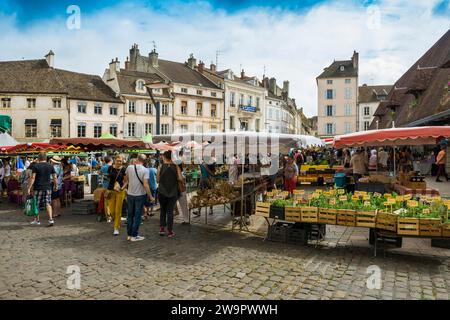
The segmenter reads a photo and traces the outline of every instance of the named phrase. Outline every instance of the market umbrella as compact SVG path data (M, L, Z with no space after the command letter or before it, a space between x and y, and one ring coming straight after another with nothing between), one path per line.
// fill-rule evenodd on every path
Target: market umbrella
M151 134L149 133L143 137L142 138L141 140L146 143L151 144L153 144L153 138Z
M103 134L102 134L100 138L103 139L116 139L116 137L110 133L105 133Z
M19 142L17 141L11 136L7 133L6 132L4 133L0 133L0 147L6 147L15 146L19 144Z

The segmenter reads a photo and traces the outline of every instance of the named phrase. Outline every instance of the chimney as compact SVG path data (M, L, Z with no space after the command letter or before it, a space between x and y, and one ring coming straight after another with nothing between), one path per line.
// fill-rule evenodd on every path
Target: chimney
M359 65L359 52L358 54L355 50L352 57L353 66L356 70L357 71L358 71Z
M116 78L117 72L121 71L120 70L120 63L117 57L114 59L112 59L109 65L109 79L113 79Z
M129 61L129 57L127 56L125 63L125 70L129 70L129 66L130 62Z
M276 94L276 79L274 78L270 78L269 83L269 90L274 94Z
M188 66L192 69L194 69L197 65L196 60L191 52L189 59L188 60Z
M198 65L198 71L201 73L203 73L205 65L203 61L200 61Z
M130 50L130 59L129 66L130 70L136 70L137 66L137 61L140 54L138 46L138 44L133 44L132 48Z
M241 79L244 79L245 77L245 72L243 68L241 71Z
M154 68L157 68L158 66L158 54L154 48L149 54L149 61L150 65Z
M287 98L289 95L289 81L283 81L283 93L287 94L286 95Z
M54 53L51 49L50 51L45 57L48 64L50 68L54 68Z
M210 64L210 69L212 73L216 73L216 65L213 63Z

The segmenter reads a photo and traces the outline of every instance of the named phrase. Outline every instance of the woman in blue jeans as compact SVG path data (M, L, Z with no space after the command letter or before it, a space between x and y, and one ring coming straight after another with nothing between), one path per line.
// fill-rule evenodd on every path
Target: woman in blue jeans
M178 166L172 162L172 155L171 151L166 151L163 155L163 163L159 166L157 174L158 190L158 195L160 206L160 229L159 234L164 237L165 233L165 229L167 225L168 237L171 238L175 236L173 230L173 212L179 195L178 186L178 182L183 180L179 166Z

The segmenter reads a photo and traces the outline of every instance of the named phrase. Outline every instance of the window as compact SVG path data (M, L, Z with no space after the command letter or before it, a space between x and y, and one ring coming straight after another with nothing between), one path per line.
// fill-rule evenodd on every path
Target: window
M144 81L140 80L138 80L137 83L137 87L139 91L144 91L145 89Z
M94 114L102 114L102 105L100 104L95 104L94 107Z
M280 111L278 110L276 110L276 120L279 121L280 119Z
M235 120L234 116L230 116L230 129L233 130L235 129Z
M161 133L162 135L167 134L169 134L169 124L162 124L161 127Z
M77 128L77 136L80 137L86 137L86 124L84 123L78 123Z
M56 98L52 100L53 104L53 108L61 108L61 100L62 99Z
M135 122L132 122L128 123L128 136L131 137L135 137L136 135L136 124Z
M327 105L326 108L326 116L330 117L334 115L333 112L333 106L331 105Z
M230 94L230 105L231 107L235 107L235 94L236 93L232 92Z
M28 137L37 137L37 120L35 119L25 119L25 136Z
M248 96L247 104L248 106L252 106L252 99L253 97L252 96Z
M2 98L1 100L2 104L2 108L10 108L11 106L11 98Z
M240 96L239 102L239 106L243 106L244 104L244 96L242 93Z
M117 106L113 105L111 106L110 107L110 115L116 115L118 114L118 110Z
M344 106L344 115L347 116L351 116L351 108L350 104L346 103Z
M187 101L181 101L181 113L182 115L186 115L188 114L187 111Z
M260 106L260 99L258 96L256 99L256 106L259 110Z
M169 115L169 109L167 104L163 104L161 107L161 114L167 116Z
M27 104L28 108L34 108L32 109L36 108L36 98L28 98L27 100Z
M184 133L188 132L188 125L184 124L182 124L181 126L180 124L180 129L181 133Z
M202 95L203 94L202 90L197 90L197 95Z
M351 124L347 122L346 122L344 126L345 126L345 132L346 134L351 133Z
M152 89L152 92L157 94L161 94L161 89L159 88L154 88L156 89Z
M78 113L86 113L86 103L80 103L82 102L78 103Z
M135 101L129 101L128 104L128 112L130 113L134 113L136 112L136 108Z
M202 116L202 103L197 103L196 114L198 116Z
M334 93L332 89L327 89L326 94L326 99L333 99L334 97Z
M145 123L145 135L149 134L153 134L153 123Z
M181 92L184 93L188 94L186 93L188 93L188 89L186 88L181 88Z
M51 137L62 137L62 120L60 119L51 119L50 125L50 129Z
M215 104L212 104L211 107L211 117L214 118L217 116L217 108Z
M102 134L102 124L97 123L95 124L94 125L94 138L100 138Z
M365 106L364 109L364 116L370 116L370 107L369 106Z
M351 88L345 88L345 99L351 99Z
M329 85L333 84L333 80L327 80L327 84Z
M327 123L326 126L326 134L329 135L333 135L334 133L334 129L335 127L333 123Z
M364 121L364 131L365 131L369 130L370 124L370 122L368 121Z
M340 66L340 71L344 71L345 69L345 67L344 66Z
M345 84L350 84L351 83L351 79L345 79Z
M116 124L110 124L109 131L110 134L116 137L117 137L118 129L118 125Z
M217 93L215 92L211 92L211 96L214 97L218 96L217 95Z
M145 105L145 113L148 114L152 115L153 113L153 107L151 103L146 102Z

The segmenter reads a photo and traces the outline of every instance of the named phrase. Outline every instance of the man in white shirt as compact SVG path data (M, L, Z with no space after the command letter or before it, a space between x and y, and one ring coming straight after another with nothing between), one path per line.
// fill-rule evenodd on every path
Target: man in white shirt
M388 154L384 149L381 149L378 156L380 158L378 159L380 166L383 168L381 169L386 169L387 167L387 163L389 155Z

